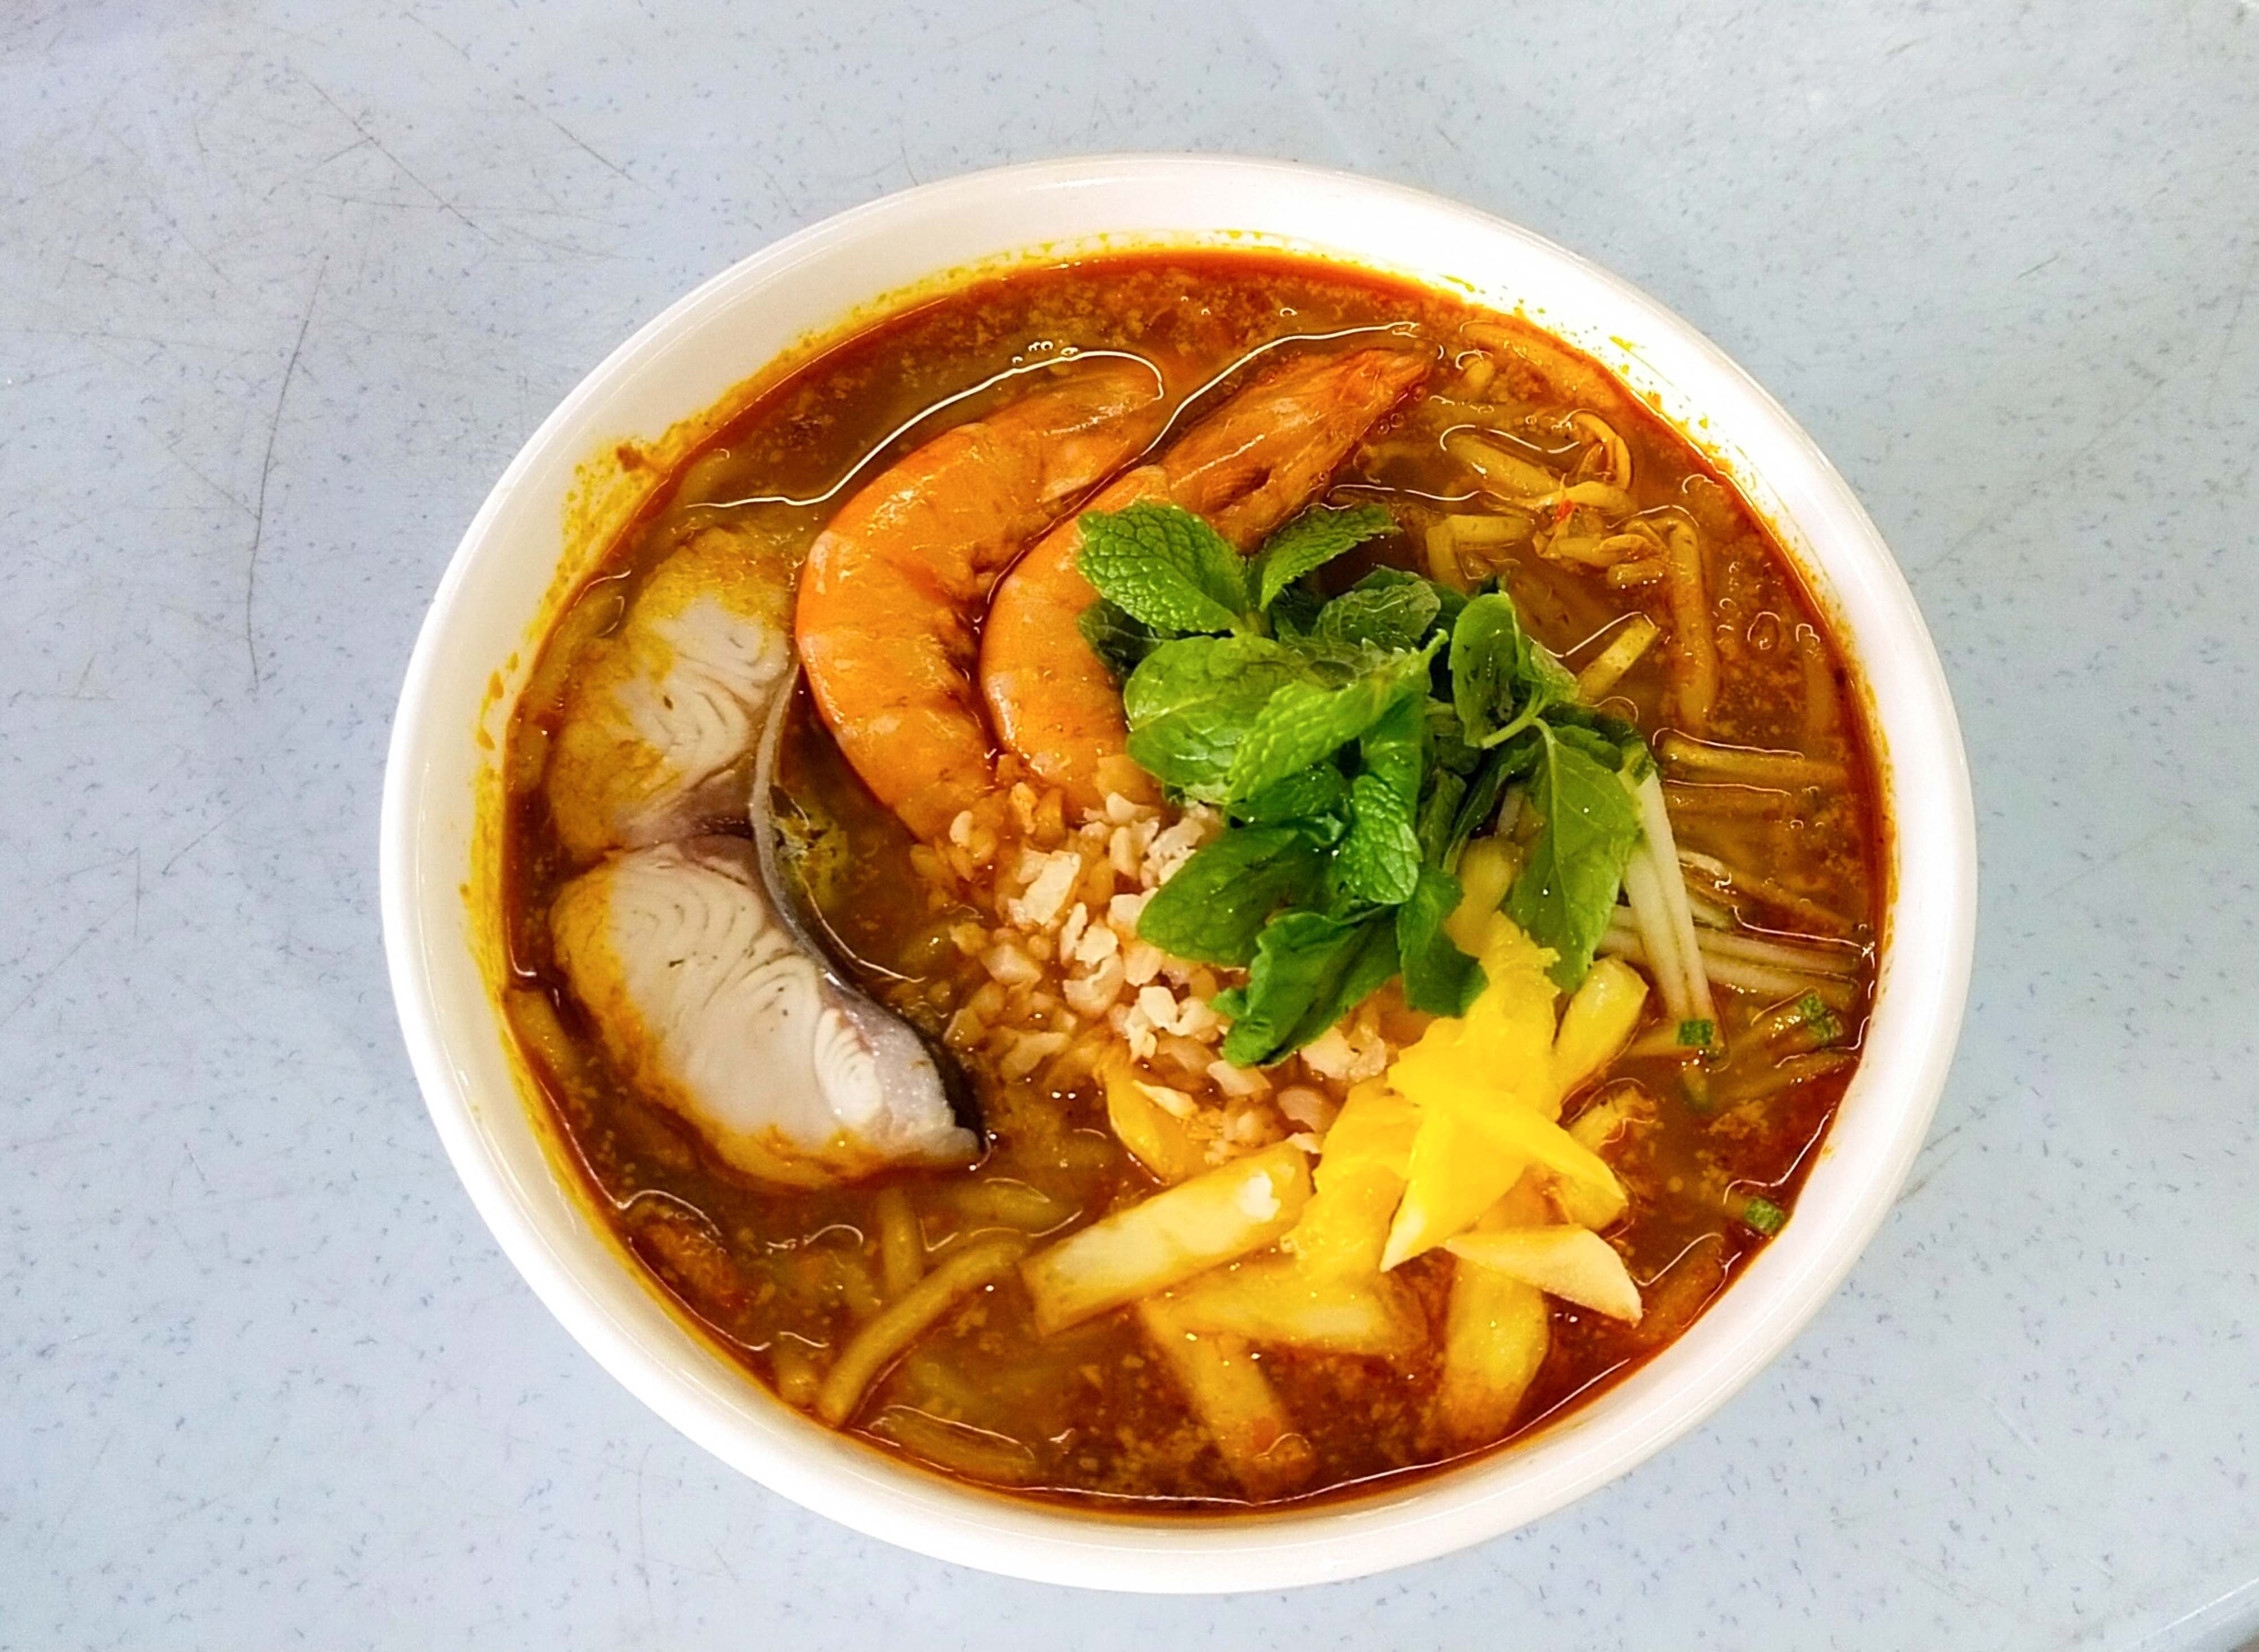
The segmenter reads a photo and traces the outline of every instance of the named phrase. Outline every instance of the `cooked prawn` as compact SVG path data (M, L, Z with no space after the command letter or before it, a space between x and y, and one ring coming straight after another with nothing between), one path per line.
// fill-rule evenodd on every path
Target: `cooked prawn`
M800 584L795 639L817 706L837 744L870 788L922 837L939 837L957 814L994 787L994 755L973 679L977 615L998 572L1085 493L1139 452L1160 431L1165 410L1158 373L1139 362L1111 360L1075 367L1059 382L925 443L896 462L848 501L811 548Z
M1142 501L1166 500L1204 517L1244 553L1318 495L1356 445L1429 374L1433 358L1400 349L1366 348L1339 354L1302 357L1258 377L1169 446L1157 461L1127 473L1104 489L1086 509L1112 511ZM1064 522L1036 544L998 585L983 631L980 665L980 686L999 737L1044 780L1062 789L1073 807L1096 808L1109 791L1137 796L1151 784L1122 754L1126 733L1117 687L1080 636L1076 621L1096 596L1076 566L1082 538L1078 519Z

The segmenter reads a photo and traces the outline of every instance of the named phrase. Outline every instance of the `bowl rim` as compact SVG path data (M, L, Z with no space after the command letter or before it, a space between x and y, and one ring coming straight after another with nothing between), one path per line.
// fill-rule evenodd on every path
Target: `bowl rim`
M1801 1331L1839 1285L1888 1213L1921 1146L1948 1074L1970 979L1976 909L1976 829L1967 763L1942 664L1901 572L1849 488L1786 410L1702 333L1622 279L1519 225L1442 196L1357 174L1265 158L1123 153L1039 161L973 172L880 197L768 244L672 303L590 371L524 443L473 518L437 587L408 666L388 746L380 830L381 901L388 973L413 1070L442 1143L481 1218L540 1300L600 1364L679 1430L770 1489L856 1529L929 1556L1032 1580L1157 1592L1208 1592L1342 1580L1436 1556L1513 1529L1593 1490L1664 1448L1717 1409ZM744 1405L742 1372L695 1367L623 1309L622 1282L572 1260L523 1171L506 1162L481 1113L457 1014L446 1014L433 979L434 949L453 946L439 908L458 895L469 845L448 841L433 790L441 741L462 739L476 710L441 701L435 686L468 581L538 465L672 340L699 331L797 264L942 212L1044 191L1237 189L1258 206L1267 190L1312 189L1478 233L1589 288L1704 374L1742 430L1761 431L1778 466L1795 466L1806 507L1826 516L1831 567L1799 570L1837 614L1836 628L1863 684L1888 810L1892 887L1877 1016L1887 995L1910 1031L1886 1052L1871 1043L1855 1080L1870 1159L1846 1198L1797 1217L1764 1251L1764 1291L1753 1265L1682 1335L1607 1395L1514 1445L1367 1496L1229 1518L1122 1519L967 1489L840 1440L761 1393L780 1418L764 1423ZM1672 1356L1738 1301L1742 1309L1685 1359ZM1855 584L1867 617L1854 625L1837 600ZM1921 846L1919 882L1906 877L1911 840ZM843 317L884 294L854 294ZM1904 701L1881 705L1881 675ZM1130 246L1182 244L1151 235ZM1840 1112L1825 1150L1845 1131Z

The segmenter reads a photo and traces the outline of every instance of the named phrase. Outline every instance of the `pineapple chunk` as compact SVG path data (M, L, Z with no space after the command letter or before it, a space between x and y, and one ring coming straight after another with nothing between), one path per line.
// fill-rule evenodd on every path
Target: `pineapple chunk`
M1490 919L1498 913L1517 872L1518 858L1510 844L1494 837L1476 839L1466 845L1456 872L1462 889L1462 900L1445 921L1445 932L1461 950L1479 958L1487 950L1491 932Z
M1362 1165L1387 1170L1400 1178L1405 1175L1418 1119L1410 1103L1376 1079L1354 1086L1324 1139L1324 1151L1313 1177L1321 1193L1340 1175Z
M1205 1157L1181 1121L1160 1105L1127 1061L1117 1057L1105 1063L1102 1072L1109 1126L1124 1148L1159 1180L1170 1185L1187 1180L1205 1168Z
M1393 1065L1387 1076L1390 1086L1422 1108L1455 1097L1481 1107L1536 1110L1548 1119L1558 1117L1561 1097L1553 1073L1556 989L1546 972L1553 955L1536 945L1510 920L1499 914L1482 956L1488 983L1464 1017L1436 1020Z
M1232 1334L1259 1344L1278 1344L1324 1352L1388 1357L1402 1356L1416 1349L1425 1332L1415 1307L1405 1300L1394 1280L1317 1275L1295 1259L1260 1257L1229 1269L1211 1271L1180 1287L1165 1300L1176 1325L1194 1334Z
M1282 1243L1313 1276L1350 1277L1377 1274L1390 1221L1403 1192L1418 1119L1411 1105L1375 1081L1354 1086L1327 1136L1314 1175L1315 1192L1299 1221Z
M1506 1108L1460 1115L1492 1153L1511 1156L1517 1163L1536 1163L1551 1174L1555 1194L1570 1219L1579 1225L1600 1230L1614 1224L1628 1209L1628 1195L1610 1166L1560 1126L1525 1109Z
M1463 1263L1476 1264L1613 1318L1636 1324L1642 1314L1641 1295L1617 1251L1586 1228L1563 1225L1510 1228L1467 1233L1450 1241L1447 1248Z
M1570 1095L1594 1077L1621 1052L1637 1024L1649 990L1644 977L1617 958L1599 958L1564 1009L1553 1045L1554 1080L1563 1096Z
M1251 1498L1265 1501L1291 1493L1305 1484L1316 1463L1308 1439L1293 1430L1292 1422L1255 1357L1238 1336L1195 1335L1179 1325L1168 1301L1156 1299L1138 1305L1138 1320L1156 1350L1185 1392L1190 1408L1209 1435L1229 1469Z
M1445 1324L1443 1365L1434 1404L1442 1429L1457 1443L1473 1446L1496 1439L1506 1432L1550 1348L1550 1313L1541 1291L1509 1275L1456 1260Z
M1022 1268L1040 1333L1049 1335L1267 1246L1293 1225L1311 1195L1310 1176L1301 1148L1284 1143L1193 1178L1078 1231L1025 1261Z
M1413 1150L1409 1176L1388 1231L1379 1263L1383 1270L1391 1269L1464 1231L1521 1178L1528 1164L1525 1157L1503 1153L1453 1108L1431 1108L1422 1120Z
M1595 1154L1606 1157L1611 1146L1629 1129L1653 1115L1654 1102L1635 1081L1621 1080L1605 1088L1567 1126L1571 1137Z
M1419 1119L1405 1194L1396 1212L1383 1257L1383 1268L1392 1267L1461 1233L1516 1183L1542 1144L1549 1164L1562 1154L1534 1130L1558 1132L1559 1093L1553 1080L1554 987L1545 972L1551 957L1502 915L1496 915L1483 957L1489 982L1464 1017L1436 1022L1390 1068L1388 1083L1417 1107ZM1531 1136L1530 1144L1515 1142L1515 1134Z

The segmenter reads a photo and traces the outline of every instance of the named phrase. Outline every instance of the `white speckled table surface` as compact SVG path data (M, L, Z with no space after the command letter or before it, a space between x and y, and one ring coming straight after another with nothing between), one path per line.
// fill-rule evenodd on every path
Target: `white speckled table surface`
M2013 9L1979 4L1342 7L1271 0L891 10L859 4L18 4L0 18L0 1643L13 1646L510 1645L2233 1648L2259 1631L2259 939L2255 915L2259 681L2259 11L2247 0ZM1896 547L1943 650L1974 759L1985 884L1970 1024L1929 1143L1899 1206L1842 1292L1782 1359L1700 1430L1606 1492L1472 1553L1362 1584L1211 1602L1115 1599L1004 1582L895 1553L802 1513L714 1463L633 1402L547 1317L478 1222L427 1125L392 1019L376 933L374 820L391 701L427 592L488 484L548 409L616 341L687 288L774 236L905 183L1008 159L1129 147L1275 153L1418 183L1507 215L1614 267L1691 317L1764 381L1836 459Z

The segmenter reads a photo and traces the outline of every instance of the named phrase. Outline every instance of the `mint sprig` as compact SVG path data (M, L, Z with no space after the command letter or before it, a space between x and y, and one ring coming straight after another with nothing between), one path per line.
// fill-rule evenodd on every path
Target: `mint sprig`
M1554 979L1566 987L1581 981L1612 912L1639 825L1617 772L1640 774L1650 760L1636 731L1578 702L1573 675L1526 630L1510 597L1494 587L1470 595L1399 568L1380 566L1330 599L1315 586L1315 573L1394 525L1379 506L1305 511L1244 561L1207 523L1172 505L1151 503L1083 516L1080 566L1102 599L1081 617L1082 635L1122 683L1129 754L1179 796L1221 805L1232 822L1154 895L1140 920L1140 936L1180 957L1249 968L1247 982L1214 1000L1234 1021L1222 1053L1237 1065L1272 1064L1320 1035L1379 986L1400 974L1407 1003L1434 1015L1463 1015L1485 984L1481 965L1451 942L1443 923L1462 896L1453 872L1468 839L1488 827L1508 786L1525 784L1539 830L1504 907L1556 959Z
M1274 533L1249 566L1258 606L1268 610L1286 588L1360 544L1393 530L1394 522L1386 509L1375 504L1336 510L1318 506L1307 510Z
M1230 544L1199 516L1173 506L1143 502L1116 512L1089 512L1079 519L1082 538L1076 565L1100 595L1134 619L1165 636L1255 630L1246 567Z

